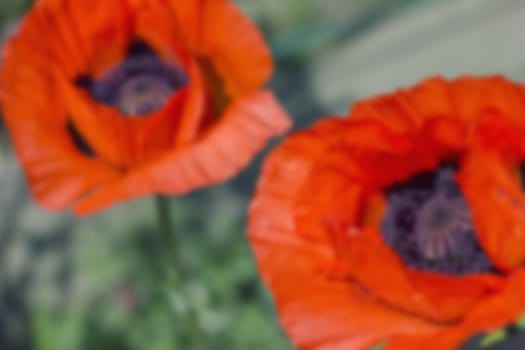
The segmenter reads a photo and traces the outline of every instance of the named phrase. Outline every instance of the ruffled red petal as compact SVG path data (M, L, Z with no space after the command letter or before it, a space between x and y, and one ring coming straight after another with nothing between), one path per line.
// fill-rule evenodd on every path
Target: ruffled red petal
M273 69L273 62L268 48L265 44L262 36L255 26L250 22L232 2L225 0L205 0L187 1L169 0L183 38L191 50L199 56L209 58L216 69L224 79L228 92L234 96L248 93L257 89L267 81Z
M496 156L480 152L473 154L469 157L461 174L460 181L467 197L471 203L473 214L481 241L483 245L490 255L495 264L500 268L507 271L523 265L525 261L525 197L516 180Z
M35 6L24 21L23 26L29 28L38 26L41 32L35 32L32 40L39 42L36 47L49 50L51 54L63 59L56 63L60 66L72 67L67 72L68 78L75 78L79 72L99 75L123 58L131 35L133 17L127 0L117 0L103 3L89 0L66 1L62 0L41 0ZM22 32L20 36L27 40L30 36ZM47 40L42 40L43 32Z
M395 253L382 239L376 228L371 227L361 232L350 229L337 233L345 236L337 240L341 256L339 261L346 263L349 275L358 280L362 286L369 290L380 300L391 307L422 318L434 323L452 324L460 320L470 307L484 297L501 290L504 279L490 274L471 275L462 277L444 275L435 273L414 271L407 267Z
M190 53L184 47L174 21L174 17L165 1L159 0L128 0L131 4L132 10L135 14L134 31L134 36L146 42L166 61L184 68L183 70L188 70L188 60L192 59ZM186 1L189 3L193 1Z
M18 70L16 65L10 63L17 55L7 57L5 63L7 68L2 71L2 101L5 121L10 131L15 148L29 181L31 191L37 200L52 209L62 209L79 196L94 187L117 178L118 173L102 162L82 155L77 149L66 129L66 113L51 90L45 76L34 66L27 66L22 70ZM12 45L10 49L13 54L18 53L18 45ZM42 94L33 93L32 89L42 89ZM17 62L23 64L23 59Z
M373 98L358 102L352 107L350 115L355 119L373 119L389 125L393 129L404 133L412 131L419 131L418 127L422 126L428 119L443 118L459 122L464 126L477 121L488 111L498 111L515 125L521 127L525 127L525 119L521 117L525 112L525 87L511 82L500 76L481 78L465 76L452 81L447 81L439 77L428 79L413 87L399 90L392 94L381 95Z
M131 172L121 179L107 185L76 205L76 212L83 215L91 213L109 206L115 202L153 193L182 194L204 185L221 182L232 176L248 163L255 153L260 150L271 137L285 131L291 125L286 113L275 99L272 93L264 91L254 93L237 100L228 107L218 123L211 129L198 141L186 147L176 149L171 153L153 162Z
M510 277L507 282L504 290L500 293L487 298L471 308L468 313L459 325L451 328L446 328L430 336L404 336L394 337L389 343L385 350L407 350L426 349L431 350L454 349L466 341L473 335L482 332L490 332L517 320L522 314L525 307L525 300L522 295L525 295L525 271L519 270Z

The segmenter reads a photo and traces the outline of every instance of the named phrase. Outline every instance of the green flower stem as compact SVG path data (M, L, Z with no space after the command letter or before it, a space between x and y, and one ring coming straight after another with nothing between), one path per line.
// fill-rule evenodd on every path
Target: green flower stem
M169 197L161 196L156 196L155 201L158 217L160 236L165 259L168 289L168 299L173 292L181 296L184 299L186 311L182 312L178 312L178 321L175 327L186 327L188 339L188 348L195 349L204 349L202 336L200 330L197 313L191 301L188 297L185 285L186 278L185 267L180 255L180 248L176 239L175 231L171 215L171 203Z
M174 227L171 216L171 204L168 197L162 196L155 196L155 202L157 211L161 241L171 270L174 268L182 269L180 262L180 258L176 248L178 248L176 244Z

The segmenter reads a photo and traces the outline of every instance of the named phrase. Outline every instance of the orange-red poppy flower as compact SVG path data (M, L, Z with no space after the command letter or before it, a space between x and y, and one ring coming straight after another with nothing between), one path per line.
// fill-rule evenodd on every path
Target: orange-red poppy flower
M525 311L525 197L521 180L525 158L525 87L497 77L479 79L467 77L449 82L439 78L428 80L415 87L356 103L347 118L330 118L292 136L273 152L266 161L250 211L249 233L263 279L275 296L282 325L299 349L323 349L338 350L361 349L387 341L387 349L453 349L475 333L495 329L514 320Z
M23 21L18 32L6 45L1 73L3 112L19 157L28 177L32 193L46 207L58 210L73 204L77 213L88 214L117 202L153 193L181 194L203 186L223 181L238 172L271 137L285 131L291 122L270 91L261 89L272 71L272 59L260 33L232 2L223 0L39 0Z

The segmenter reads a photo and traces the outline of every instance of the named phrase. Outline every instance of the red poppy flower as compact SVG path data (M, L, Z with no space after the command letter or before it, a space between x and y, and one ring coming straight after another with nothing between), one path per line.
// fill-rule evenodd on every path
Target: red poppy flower
M3 111L19 157L28 177L32 193L46 207L58 210L74 203L77 213L88 214L117 202L153 193L181 194L203 186L223 181L238 172L271 137L285 131L291 122L270 91L260 89L272 71L272 59L261 35L250 21L229 0L39 0L24 20L17 34L6 46L1 74Z
M270 155L266 162L250 211L250 237L263 279L275 296L281 323L299 349L362 349L387 340L387 349L453 349L475 333L495 329L516 319L525 309L525 197L521 181L525 159L525 87L498 77L479 79L466 77L450 82L435 78L409 89L357 103L347 119L329 118L291 137Z

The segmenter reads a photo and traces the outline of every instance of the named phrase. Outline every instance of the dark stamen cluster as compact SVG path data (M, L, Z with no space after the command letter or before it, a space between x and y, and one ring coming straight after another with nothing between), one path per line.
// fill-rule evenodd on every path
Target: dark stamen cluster
M382 222L381 231L387 243L396 251L406 264L416 269L456 275L494 271L494 267L481 247L477 238L470 209L454 177L454 166L448 164L442 166L435 172L427 172L416 175L404 183L394 185L386 190L388 202L386 213Z
M130 47L128 55L119 65L100 79L94 81L91 77L83 76L78 79L77 83L88 91L95 99L107 105L118 108L122 114L130 116L137 116L149 114L163 107L174 92L188 82L185 74L177 68L162 61L158 55L144 42L137 41Z

